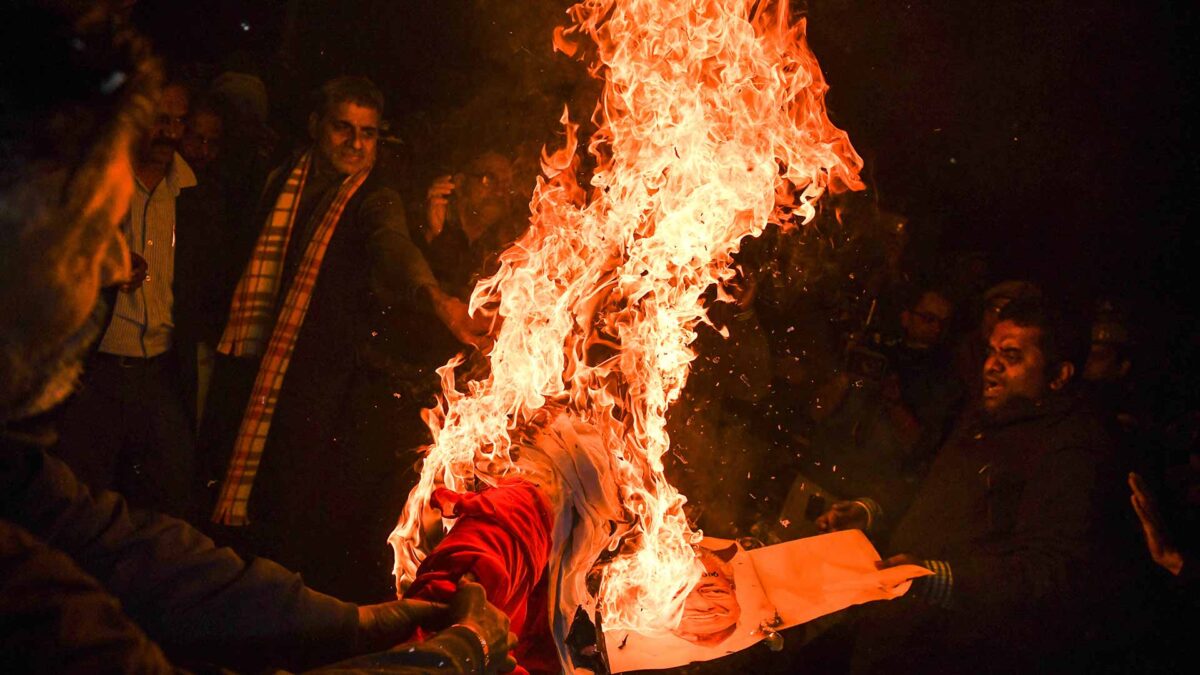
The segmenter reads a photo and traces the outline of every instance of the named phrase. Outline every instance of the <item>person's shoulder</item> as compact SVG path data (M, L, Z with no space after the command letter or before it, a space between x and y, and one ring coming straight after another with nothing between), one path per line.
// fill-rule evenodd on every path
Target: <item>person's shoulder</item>
M1060 454L1075 454L1094 462L1112 462L1116 451L1116 442L1101 414L1080 397L1072 397L1058 414L1053 417L1046 430L1046 437L1053 452Z
M370 173L360 189L362 196L362 207L366 209L374 209L383 208L402 213L404 206L402 195L402 175L396 164L396 160L390 158L385 154L381 152L379 159L372 168Z
M1109 436L1108 427L1104 420L1103 413L1090 401L1084 397L1076 395L1071 397L1069 405L1063 412L1059 422L1065 431L1082 438L1105 438Z

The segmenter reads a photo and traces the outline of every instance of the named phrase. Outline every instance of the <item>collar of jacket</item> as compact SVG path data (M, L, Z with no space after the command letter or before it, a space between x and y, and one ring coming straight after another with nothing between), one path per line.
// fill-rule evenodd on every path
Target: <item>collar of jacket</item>
M1062 417L1077 406L1079 398L1072 390L1067 392L1053 392L1043 399L1036 401L1025 398L1019 398L993 412L988 411L980 406L973 411L970 426L976 429L984 430L1001 428L1015 424L1052 417Z

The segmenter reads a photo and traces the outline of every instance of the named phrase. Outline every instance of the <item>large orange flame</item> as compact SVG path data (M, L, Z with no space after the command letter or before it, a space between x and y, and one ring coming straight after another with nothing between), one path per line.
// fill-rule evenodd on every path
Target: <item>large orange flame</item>
M584 35L595 44L592 72L606 81L589 150L598 161L588 196L575 182L577 128L565 118L567 147L543 158L543 172L531 202L531 227L502 257L499 271L475 288L471 308L496 307L500 319L487 378L456 389L452 363L442 369L444 399L427 418L435 438L391 542L397 548L397 579L411 578L421 557L422 515L438 482L456 490L471 490L477 479L489 483L512 468L512 439L550 399L560 400L614 439L614 480L629 518L619 553L607 567L598 604L607 628L658 631L678 624L683 598L699 575L681 496L664 478L661 458L669 447L665 416L686 383L697 322L707 320L701 297L710 286L727 284L738 274L731 261L743 237L759 235L768 224L790 225L809 221L824 190L860 189L861 162L844 132L831 125L823 105L827 85L805 40L805 21L791 22L788 4L739 0L585 0L568 10L574 24L554 34L558 49L575 54Z

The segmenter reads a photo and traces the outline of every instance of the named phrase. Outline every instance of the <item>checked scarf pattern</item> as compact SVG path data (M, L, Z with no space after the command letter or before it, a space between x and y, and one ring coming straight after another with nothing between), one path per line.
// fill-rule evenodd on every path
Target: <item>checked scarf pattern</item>
M326 250L346 204L366 179L371 167L346 178L321 217L276 316L275 311L286 254L302 192L311 167L312 153L311 149L296 162L278 196L233 297L229 319L218 346L220 353L237 357L261 356L258 372L234 445L234 449L212 518L214 523L241 527L248 524L248 503L286 372L309 305Z

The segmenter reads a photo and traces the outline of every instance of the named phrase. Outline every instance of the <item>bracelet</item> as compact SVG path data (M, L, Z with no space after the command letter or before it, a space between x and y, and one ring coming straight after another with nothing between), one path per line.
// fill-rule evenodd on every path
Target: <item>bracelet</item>
M867 520L865 528L865 531L870 531L873 518L872 515L872 510L865 501L860 499L861 500L853 500L852 503L858 505L863 508L866 514Z
M482 649L483 657L483 662L481 672L486 672L489 662L489 647L487 641L479 632L469 625L462 623L455 623L450 628L460 627L466 630L472 634L478 641Z

